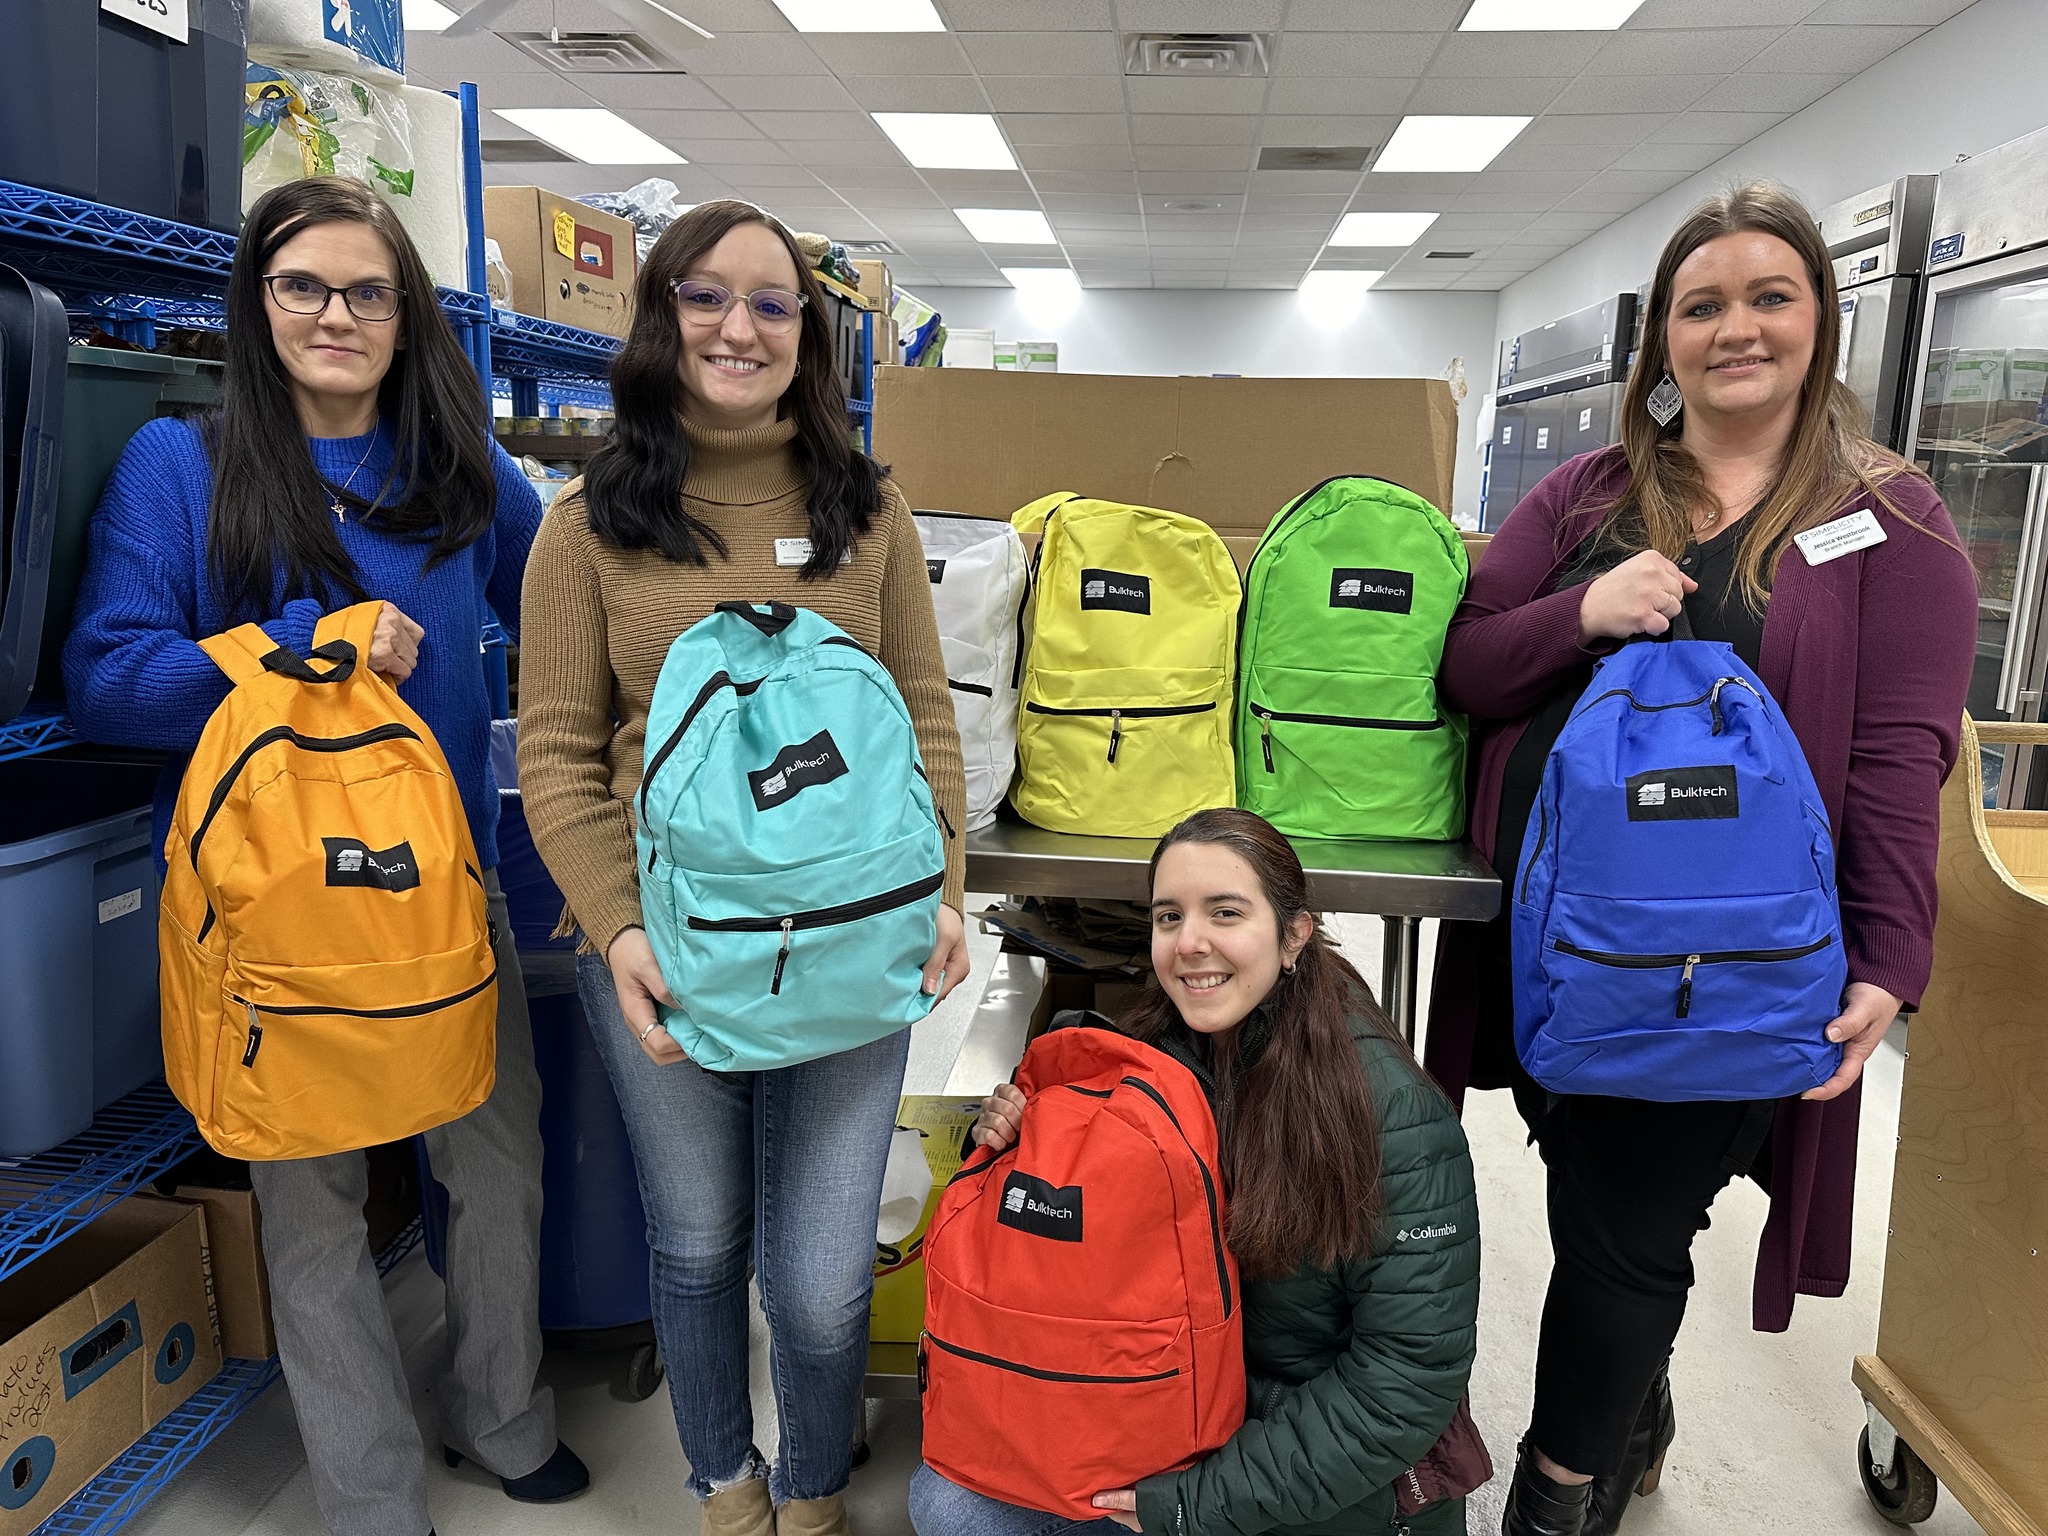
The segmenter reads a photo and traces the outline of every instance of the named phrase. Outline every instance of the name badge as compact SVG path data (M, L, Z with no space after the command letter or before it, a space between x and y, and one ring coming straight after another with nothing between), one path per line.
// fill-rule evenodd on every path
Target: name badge
M813 553L813 541L807 537L779 538L774 540L775 562L778 567L801 567L809 562ZM850 548L842 557L839 563L843 566L852 563L853 553Z
M1866 508L1795 535L1795 542L1809 565L1818 566L1850 553L1885 541L1887 536L1872 511Z

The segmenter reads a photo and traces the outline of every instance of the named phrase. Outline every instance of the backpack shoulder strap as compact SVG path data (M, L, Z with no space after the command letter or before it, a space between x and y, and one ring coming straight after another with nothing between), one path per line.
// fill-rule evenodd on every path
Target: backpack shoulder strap
M259 625L251 623L198 641L199 646L237 686L261 677L266 673L263 657L281 648Z
M1012 514L1010 522L1020 535L1042 530L1053 511L1069 502L1081 499L1077 492L1061 491L1040 498L1029 503Z

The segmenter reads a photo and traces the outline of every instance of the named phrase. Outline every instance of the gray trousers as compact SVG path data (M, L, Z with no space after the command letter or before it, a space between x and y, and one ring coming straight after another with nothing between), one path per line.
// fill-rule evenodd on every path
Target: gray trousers
M253 1164L280 1356L307 1454L317 1505L332 1536L425 1536L432 1526L425 1494L425 1456L403 1366L366 1233L367 1161L361 1152ZM490 912L497 926L498 995L496 1081L490 1099L461 1119L424 1133L434 1172L451 1196L445 1261L447 1354L437 1393L445 1443L499 1476L521 1477L545 1463L557 1443L552 1391L535 1381L542 1351L538 1320L538 1247L541 1205L540 1088L534 1065L528 1009L505 900L494 870L487 877Z

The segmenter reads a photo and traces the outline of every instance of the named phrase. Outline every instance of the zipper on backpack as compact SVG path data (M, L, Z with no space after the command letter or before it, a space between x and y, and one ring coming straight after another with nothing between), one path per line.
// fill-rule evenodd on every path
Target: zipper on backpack
M782 937L781 945L776 958L770 990L771 995L779 995L786 963L790 951L793 919L785 916L780 923Z
M1118 1375L1073 1373L1049 1371L954 1344L927 1332L922 1336L927 1343L957 1357L1039 1380L1061 1383L1116 1385L1142 1384L1173 1379L1183 1374L1178 1367L1158 1372Z
M1138 719L1172 717L1212 711L1218 706L1213 702L1178 706L1094 707L1056 707L1027 702L1024 707L1028 713L1056 716L1107 717L1111 720L1111 732L1107 757L1108 762L1115 764L1122 734L1121 723L1124 718Z
M1410 721L1364 717L1356 717L1275 711L1256 704L1247 704L1249 711L1260 723L1261 745L1265 772L1276 773L1271 730L1273 722L1295 723L1352 728L1418 732L1441 729L1444 723L1441 718L1428 721Z
M857 921L905 906L939 891L944 880L943 871L887 892L839 905L777 916L713 919L685 915L686 927L696 931L723 932L780 932L781 940L771 980L770 995L779 995L795 931L837 925Z
M1231 1316L1233 1303L1226 1249L1223 1237L1216 1186L1206 1161L1193 1148L1192 1142L1165 1098L1153 1085L1136 1076L1124 1076L1121 1083L1141 1091L1160 1108L1182 1137L1201 1174L1207 1204L1224 1318Z
M1111 710L1111 732L1106 760L1113 764L1116 760L1118 748L1121 738L1121 710Z
M262 1036L262 1030L256 1006L252 1003L247 1005L248 1025L248 1039L241 1061L243 1068L252 1067L260 1047Z
M294 1005L260 1004L232 993L227 994L248 1011L252 1029L256 1031L259 1013L276 1017L335 1016L372 1019L400 1019L418 1017L441 1011L475 997L496 982L498 974L495 964L490 974L481 982L456 994L428 1002L383 1009L366 1009L314 1004ZM245 1059L245 1064L253 1060L253 1045Z
M1832 933L1804 945L1773 949L1738 950L1684 954L1629 954L1586 949L1560 937L1551 943L1555 951L1611 968L1641 970L1681 968L1674 1017L1689 1017L1696 966L1723 963L1777 963L1807 957L1833 945Z

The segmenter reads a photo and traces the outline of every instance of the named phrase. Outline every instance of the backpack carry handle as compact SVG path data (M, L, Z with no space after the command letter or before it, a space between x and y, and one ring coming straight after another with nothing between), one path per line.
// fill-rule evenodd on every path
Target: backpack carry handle
M763 635L771 637L778 635L796 619L797 610L793 606L780 602L772 602L766 605L768 612L764 614L756 605L740 602L724 602L717 604L714 611L732 613L744 619L758 629Z
M261 662L264 669L310 684L342 683L354 674L359 658L355 645L345 640L333 640L314 648L304 660L285 647L276 647L263 656ZM334 664L326 672L318 671L310 664L314 659Z

